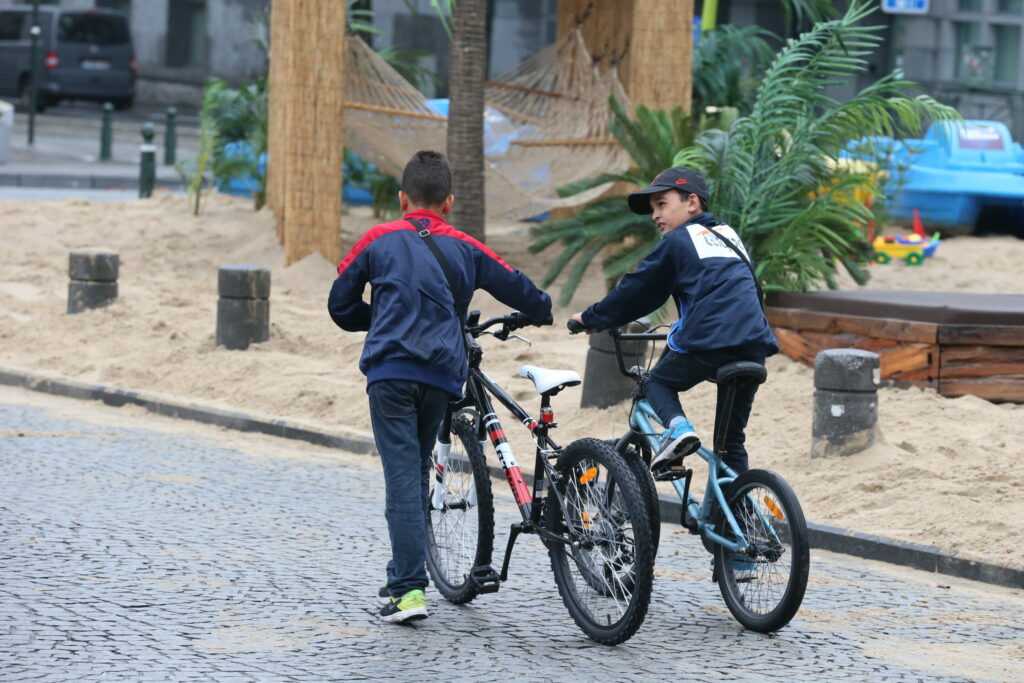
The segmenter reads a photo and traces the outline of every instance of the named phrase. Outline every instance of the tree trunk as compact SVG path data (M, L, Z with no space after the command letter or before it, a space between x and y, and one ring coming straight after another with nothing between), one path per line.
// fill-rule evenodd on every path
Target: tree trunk
M453 40L450 51L449 91L450 105L448 123L447 155L452 169L455 200L451 221L455 227L484 242L485 236L485 163L483 149L483 134L484 92L486 72L486 28L487 0L456 0L452 12Z

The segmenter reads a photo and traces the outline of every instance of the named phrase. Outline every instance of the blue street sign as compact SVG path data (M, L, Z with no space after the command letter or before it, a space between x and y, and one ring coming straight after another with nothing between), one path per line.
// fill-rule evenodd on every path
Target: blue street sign
M894 14L927 14L929 10L929 0L882 0L882 4L881 8L884 12Z

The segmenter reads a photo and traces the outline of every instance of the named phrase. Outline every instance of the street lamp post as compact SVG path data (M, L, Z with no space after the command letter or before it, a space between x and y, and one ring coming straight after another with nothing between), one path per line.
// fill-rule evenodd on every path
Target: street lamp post
M38 61L39 39L41 32L39 24L39 0L34 0L32 7L30 35L31 39L30 56L29 112L28 133L28 144L33 145L34 141L35 115L37 106L38 72Z

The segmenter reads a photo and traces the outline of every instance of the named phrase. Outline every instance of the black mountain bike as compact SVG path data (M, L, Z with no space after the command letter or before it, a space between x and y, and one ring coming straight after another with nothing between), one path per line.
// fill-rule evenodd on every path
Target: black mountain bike
M469 371L465 398L448 406L434 453L429 510L427 567L440 594L459 605L496 590L507 580L513 545L521 533L536 533L545 543L560 594L573 620L592 640L613 646L630 638L645 620L652 590L654 553L650 522L635 471L605 442L583 438L561 449L548 435L556 427L550 398L566 387L581 384L577 372L522 366L519 376L532 380L541 398L540 416L535 420L480 368L483 352L476 340L486 334L506 342L515 330L534 323L518 312L479 322L479 311L470 312L465 329L469 351ZM513 523L499 574L491 567L494 536L494 511L490 476L484 453L489 442L494 448L523 520ZM490 399L494 396L531 434L537 447L533 483L528 484L516 461Z

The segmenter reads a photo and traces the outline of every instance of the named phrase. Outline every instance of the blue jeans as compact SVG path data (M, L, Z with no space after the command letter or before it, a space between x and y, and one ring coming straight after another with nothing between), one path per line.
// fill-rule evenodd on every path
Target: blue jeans
M429 520L428 508L429 480L432 452L445 409L451 397L447 392L418 382L395 380L380 380L368 386L371 423L385 478L386 502L385 513L390 535L392 556L387 566L387 587L393 596L399 597L412 589L425 589L429 582L425 567L426 553L425 531Z
M754 361L764 364L764 356L745 354L742 350L728 349L683 354L667 349L654 368L650 377L644 385L648 402L666 427L675 416L685 416L677 392L688 390L703 381L714 378L719 368L731 362L742 360ZM724 462L739 474L748 470L748 456L744 446L745 430L758 384L748 382L741 385L737 391L726 437Z

